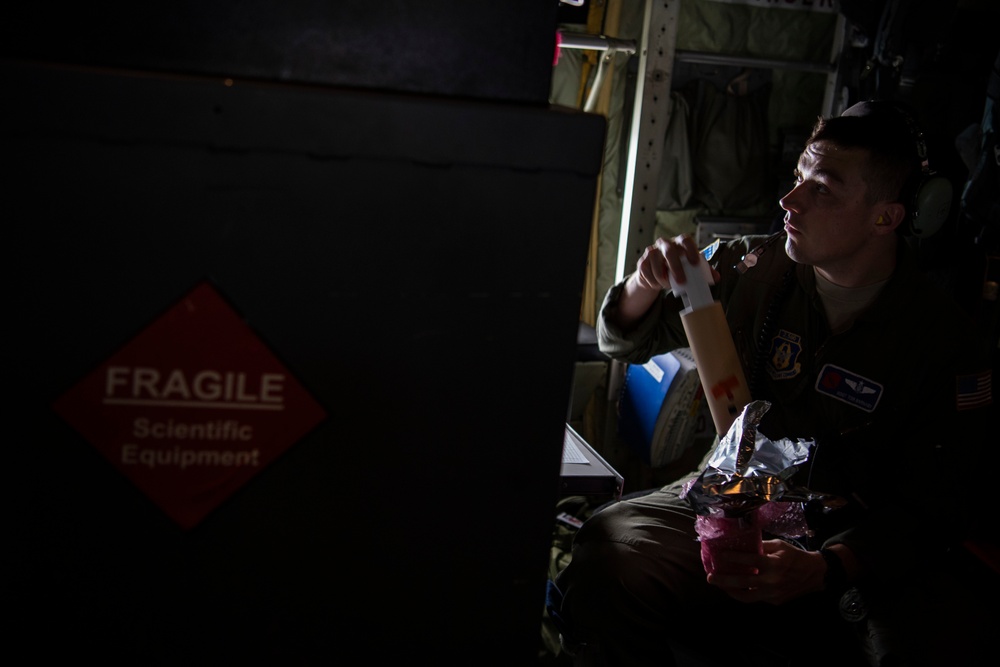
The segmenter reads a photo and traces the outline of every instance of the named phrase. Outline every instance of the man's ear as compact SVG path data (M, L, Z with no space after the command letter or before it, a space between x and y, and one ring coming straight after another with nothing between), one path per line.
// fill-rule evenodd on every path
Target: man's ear
M875 229L877 233L882 234L893 232L903 222L906 213L905 206L898 202L883 204L882 209L875 222Z

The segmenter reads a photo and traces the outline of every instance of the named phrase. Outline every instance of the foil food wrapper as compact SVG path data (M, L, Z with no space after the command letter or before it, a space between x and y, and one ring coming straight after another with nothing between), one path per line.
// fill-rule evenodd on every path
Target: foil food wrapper
M749 514L769 503L778 503L767 508L767 514L775 513L775 520L780 516L793 532L801 528L801 504L812 499L816 496L806 489L792 485L789 480L798 468L806 462L814 444L814 440L796 439L771 440L757 430L761 420L770 407L770 402L757 400L748 403L719 443L699 477L688 484L683 495L698 515L736 517ZM787 515L789 510L793 513L791 521Z

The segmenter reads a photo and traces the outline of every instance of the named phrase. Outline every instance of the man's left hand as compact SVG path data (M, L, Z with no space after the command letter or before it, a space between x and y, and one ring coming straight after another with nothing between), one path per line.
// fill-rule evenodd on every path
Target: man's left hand
M763 545L764 555L733 551L727 551L713 554L719 571L755 569L756 574L724 574L717 572L707 576L708 583L718 587L735 599L744 602L763 602L779 605L808 593L823 590L826 564L819 552L806 551L782 540L764 540Z

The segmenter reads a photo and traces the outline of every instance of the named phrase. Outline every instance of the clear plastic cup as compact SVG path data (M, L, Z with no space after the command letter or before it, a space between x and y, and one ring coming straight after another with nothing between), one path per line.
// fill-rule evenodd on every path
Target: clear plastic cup
M716 554L722 551L736 551L763 554L761 529L757 517L757 512L753 511L745 515L736 517L716 516L698 516L695 527L701 544L701 559L706 573L743 574L756 574L756 568L741 565L724 567L717 565Z

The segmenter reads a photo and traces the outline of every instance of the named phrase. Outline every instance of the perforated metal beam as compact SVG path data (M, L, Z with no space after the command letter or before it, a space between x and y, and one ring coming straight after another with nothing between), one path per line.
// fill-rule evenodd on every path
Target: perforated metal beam
M643 250L654 238L658 194L657 188L664 147L665 132L671 117L670 92L680 0L646 0L643 29L639 52L639 76L636 85L636 101L631 122L621 224L615 278L616 282L633 270Z

